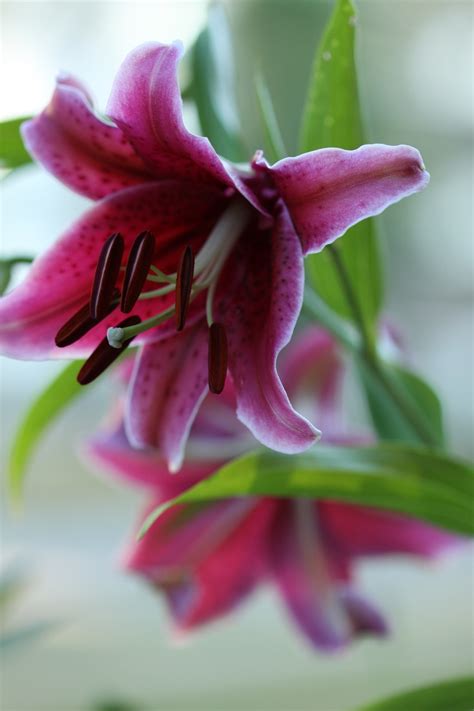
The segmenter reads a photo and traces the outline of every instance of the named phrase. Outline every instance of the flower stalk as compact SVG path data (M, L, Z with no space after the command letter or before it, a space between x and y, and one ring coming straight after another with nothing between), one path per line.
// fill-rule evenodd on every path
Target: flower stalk
M437 444L428 428L420 417L416 409L387 371L379 355L362 313L358 299L353 287L348 273L337 247L333 245L328 245L328 249L339 277L340 285L352 314L360 335L360 345L358 349L359 356L388 396L396 406L400 413L421 442L429 446Z

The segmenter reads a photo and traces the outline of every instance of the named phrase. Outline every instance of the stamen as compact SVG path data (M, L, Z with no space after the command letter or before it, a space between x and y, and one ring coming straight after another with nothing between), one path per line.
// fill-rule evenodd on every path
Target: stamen
M101 319L97 320L92 318L90 314L90 306L89 302L82 307L60 328L55 337L56 346L62 348L70 345L74 343L87 333L104 318L112 313L119 303L120 297L120 293L118 289L114 289L111 302L108 307L107 311Z
M90 313L92 318L96 320L101 320L106 314L113 296L114 289L120 269L120 265L124 247L123 237L119 233L114 233L106 241L102 249L96 269L90 302Z
M106 370L120 355L132 341L132 337L123 342L120 348L114 348L110 346L106 336L100 343L82 367L77 376L78 382L82 385L88 384L94 380ZM137 325L140 321L139 316L130 316L118 324L117 328Z
M132 247L127 263L122 292L121 305L122 312L129 313L135 304L141 292L146 280L154 254L155 248L155 239L152 233L148 231L144 231L138 235Z
M176 319L176 327L179 332L184 328L191 293L194 268L194 256L191 247L188 245L184 251L181 258L177 273L175 309Z
M221 323L213 322L209 330L208 355L208 370L209 388L211 393L217 394L221 393L224 387L227 373L228 353L227 338L225 328Z

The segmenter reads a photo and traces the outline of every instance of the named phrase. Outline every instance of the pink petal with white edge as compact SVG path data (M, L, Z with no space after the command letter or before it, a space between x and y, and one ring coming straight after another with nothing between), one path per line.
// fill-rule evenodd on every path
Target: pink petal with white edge
M265 212L253 190L246 184L244 175L218 156L208 139L190 133L184 125L182 113L182 103L178 80L178 65L184 51L180 42L169 45L147 43L130 52L122 64L115 79L106 112L126 135L137 151L157 176L165 178L177 178L187 181L214 183L238 189L257 209Z
M220 292L216 306L216 320L222 321L227 329L230 372L234 382L237 404L237 416L261 443L277 451L292 453L303 451L312 445L320 436L319 431L293 409L277 372L276 365L279 352L289 342L301 308L304 276L301 244L282 205L272 230L250 230L242 237L229 261L229 265L221 280Z
M22 284L0 300L0 349L6 355L29 359L53 357L66 358L87 356L105 335L108 327L115 325L121 318L118 309L72 346L58 350L54 344L54 337L61 326L84 304L89 300L93 277L101 248L111 233L119 231L125 239L124 263L137 235L144 229L151 230L157 238L155 261L163 270L175 270L184 246L189 243L197 251L223 208L222 195L209 187L163 181L130 188L105 198L75 223L35 262ZM143 319L149 318L169 306L173 299L171 295L137 302L133 312ZM174 331L174 319L147 333L142 340L157 339Z
M205 322L200 321L197 325L162 341L144 347L137 361L129 392L126 414L126 428L129 440L136 447L158 447L163 457L168 461L170 470L174 472L181 467L184 455L184 450L191 427L199 408L208 390L207 383L207 348L208 330Z
M182 505L164 513L150 529L142 540L132 546L126 554L125 561L127 568L143 575L167 596L168 603L178 629L186 630L216 618L233 609L255 586L267 570L267 551L268 531L280 503L269 499L232 499L225 502L195 507Z
M448 533L410 517L406 517L375 509L337 502L322 501L318 506L320 524L328 543L334 551L346 556L356 556L392 554L412 554L427 557L435 556L447 548L460 543L463 539Z
M74 78L61 76L58 80L51 102L43 112L33 119L23 124L21 131L27 149L33 157L65 185L82 195L96 200L116 191L154 179L152 174L119 128L103 121L95 114L88 94Z
M94 437L88 441L84 452L88 458L99 465L101 469L106 469L112 474L129 483L153 490L157 494L164 499L171 498L211 474L223 463L212 459L197 462L187 459L179 477L170 476L167 462L157 449L136 449L131 447L123 427L119 425L114 429Z
M421 156L417 150L407 145L391 146L373 143L351 151L334 148L327 148L282 160L269 168L259 154L253 163L257 169L267 170L271 175L289 211L296 230L302 242L304 254L317 252L343 234L352 225L366 218L381 213L385 208L407 196L423 189L429 181L429 176L424 167Z

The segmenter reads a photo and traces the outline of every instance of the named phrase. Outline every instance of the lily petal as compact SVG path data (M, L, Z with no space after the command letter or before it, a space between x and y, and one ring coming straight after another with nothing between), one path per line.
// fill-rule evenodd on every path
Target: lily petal
M343 588L338 591L338 596L350 619L352 628L352 632L354 636L360 636L366 634L381 636L387 636L389 629L386 620L380 612L368 601L353 590L349 588Z
M80 194L93 199L98 199L129 186L136 185L153 179L151 172L120 129L101 119L95 114L89 95L75 78L62 76L58 80L51 102L43 112L33 119L23 124L21 131L27 149L35 159L63 183Z
M176 178L186 181L205 183L216 183L238 189L259 211L266 212L256 195L240 172L218 156L208 139L193 134L185 127L182 114L182 103L178 80L178 66L184 50L180 42L175 42L170 45L147 43L130 52L122 64L115 79L106 112L120 128L157 177Z
M448 547L460 542L462 538L448 533L415 519L370 508L350 504L322 501L318 507L320 523L324 530L327 543L332 549L348 556L379 555L390 553L404 553L430 557L435 556Z
M187 439L200 405L207 392L207 325L202 321L195 326L162 341L144 346L137 360L132 382L129 390L130 394L126 410L126 429L130 442L137 447L159 447L162 455L168 462L171 471L177 471L181 466Z
M267 532L279 504L271 500L232 499L225 502L202 507L178 507L163 514L142 539L129 550L125 560L126 567L145 576L166 594L168 603L178 629L186 630L222 615L235 607L252 590L266 570L266 558Z
M222 195L209 187L165 181L129 188L107 197L87 212L34 263L23 283L0 300L0 347L3 353L15 357L39 358L54 357L66 358L87 356L104 336L108 327L118 323L115 311L76 343L64 349L57 349L54 344L54 337L59 328L89 299L95 269L102 245L112 232L121 232L125 242L125 261L137 235L144 229L152 231L157 238L156 261L164 271L175 269L184 243L190 243L196 250L203 243L210 229L222 210ZM144 320L160 312L172 303L172 294L138 302L133 312ZM136 341L157 339L175 331L173 319L150 331ZM196 299L196 312L202 307ZM188 321L193 322L192 310Z
M429 176L424 167L420 153L416 149L405 145L393 146L374 144L364 146L352 151L335 148L327 148L282 160L269 168L259 154L254 161L254 166L269 172L288 208L296 230L301 239L304 254L317 252L343 234L352 225L368 217L379 214L388 206L411 194L423 189L429 181Z
M88 441L85 451L86 457L104 468L114 475L129 483L151 489L165 499L172 498L183 490L189 487L213 473L220 464L213 459L196 461L187 459L185 467L178 477L172 477L169 473L168 463L158 450L150 448L146 449L140 449L132 448L126 435L124 427L121 425L94 437Z
M317 530L311 531L299 519L297 508L298 502L285 502L286 515L280 517L271 537L271 558L274 581L291 616L310 643L318 648L328 651L339 649L349 641L352 629L348 616L336 593L331 574L330 560L326 558L326 553L319 540ZM315 516L314 505L304 501L307 516ZM311 528L313 524L312 519L309 523Z
M226 326L228 338L229 368L234 382L238 417L261 443L277 451L292 453L302 451L312 445L319 438L320 432L293 409L277 373L276 364L279 352L289 342L301 307L304 275L301 247L284 207L282 205L272 230L260 231L256 234L251 230L241 238L232 259L231 269L227 270L222 280L225 284L217 308L219 320Z

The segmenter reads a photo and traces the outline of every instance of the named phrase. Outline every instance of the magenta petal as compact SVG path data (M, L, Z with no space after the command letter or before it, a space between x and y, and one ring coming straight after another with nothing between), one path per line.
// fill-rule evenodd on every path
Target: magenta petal
M419 152L408 145L392 146L374 144L363 146L353 151L332 148L322 149L280 161L268 169L288 209L297 232L301 239L304 253L317 252L340 236L352 225L370 216L379 214L389 205L425 187L429 180L429 175L425 169ZM261 168L265 167L264 161L258 156L254 165Z
M318 439L320 432L292 408L277 372L276 365L279 352L290 340L301 307L304 274L301 245L283 208L277 217L272 231L250 232L242 237L232 259L232 263L222 280L223 286L216 317L226 325L228 337L229 367L234 382L237 404L237 415L259 441L274 450L289 453L299 452L309 447Z
M207 392L207 325L201 321L197 325L164 340L144 347L137 361L132 381L126 415L126 428L131 443L138 447L154 446L159 448L162 455L168 462L171 471L177 471L181 466L184 455L184 450L191 426L195 418L200 405Z
M108 104L107 113L122 130L156 176L208 183L215 183L237 189L258 209L265 213L257 197L243 176L237 170L218 156L208 139L190 133L184 125L182 113L182 103L177 74L179 62L184 51L180 43L165 45L157 43L147 43L130 52L122 64L116 77Z
M38 116L22 125L22 134L26 147L33 157L62 182L75 191L87 197L98 199L129 186L136 185L153 179L148 169L120 129L100 119L94 112L89 96L76 80L70 77L60 77L49 106Z
M202 507L178 507L164 514L152 527L141 541L133 545L126 556L126 564L128 568L143 575L166 594L170 609L178 628L185 630L211 620L233 609L253 588L262 576L266 568L266 544L268 527L273 518L276 505L272 500L233 499L225 502Z
M274 581L292 618L309 641L316 647L329 651L335 650L347 644L351 634L351 626L346 612L337 595L337 590L331 576L330 563L318 535L314 505L309 502L305 510L310 519L307 524L301 521L297 511L298 502L286 502L272 534L272 553L271 557Z
M184 241L200 247L210 228L222 209L222 195L209 187L165 181L129 188L105 198L68 229L34 264L22 284L0 300L0 348L3 353L15 357L39 358L52 357L67 358L87 355L104 336L108 327L117 323L117 313L113 313L75 344L64 349L57 349L54 344L54 336L58 330L89 298L98 257L105 240L114 232L121 232L125 241L124 261L137 235L144 229L150 229L157 237L156 261L164 269L175 270ZM133 312L145 320L172 304L172 295L138 302ZM150 330L144 337L154 339L174 330L174 321L162 324L159 333Z
M382 614L368 601L353 590L349 588L343 588L338 591L338 596L348 615L354 636L362 636L366 634L381 636L386 636L389 631L387 623Z
M320 523L332 548L347 556L380 555L391 553L397 554L406 553L429 557L434 556L444 549L457 543L463 539L415 519L375 509L348 504L323 501L319 505L319 515Z
M197 462L187 459L179 477L170 476L167 462L157 449L135 449L131 447L122 424L115 428L94 437L87 444L85 452L90 459L116 476L132 484L142 486L160 493L165 498L172 498L183 490L211 474L220 465L212 459Z

